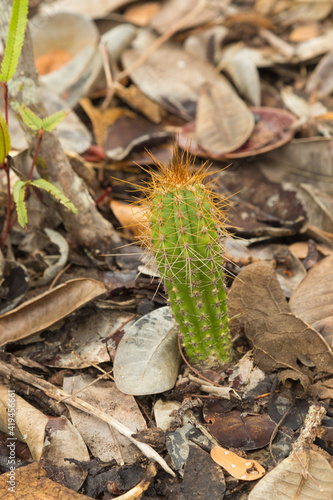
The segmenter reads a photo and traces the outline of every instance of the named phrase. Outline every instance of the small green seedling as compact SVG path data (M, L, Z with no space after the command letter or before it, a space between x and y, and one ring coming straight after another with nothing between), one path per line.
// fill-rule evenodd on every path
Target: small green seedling
M21 226L25 227L28 222L26 204L26 200L30 186L47 191L70 210L77 214L75 206L70 201L56 186L44 179L32 180L33 173L42 139L45 132L51 132L66 116L68 112L60 111L48 117L40 118L34 112L24 105L19 107L18 111L25 125L34 131L38 131L38 137L28 179L17 181L13 187L13 195L16 211L16 215L12 217L10 176L11 160L9 154L11 147L11 141L8 126L8 83L15 73L22 50L25 35L28 13L28 0L14 0L5 49L0 71L0 83L3 88L4 94L5 116L0 113L0 167L5 171L7 183L7 216L1 239L0 248L4 245L7 235L17 219Z

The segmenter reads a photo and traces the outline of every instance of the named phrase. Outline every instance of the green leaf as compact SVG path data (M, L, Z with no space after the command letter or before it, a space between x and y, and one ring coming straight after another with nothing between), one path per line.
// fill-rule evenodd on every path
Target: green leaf
M5 119L1 113L0 114L0 163L1 165L4 161L5 157L8 155L11 148L11 142L7 124Z
M50 132L55 129L68 114L69 113L63 110L55 113L52 115L47 117L42 120L42 128L46 131Z
M8 82L13 76L16 71L19 58L21 54L27 21L28 13L28 0L14 0L13 4L12 13L9 25L7 41L3 60L1 66L1 75L2 81Z
M31 110L25 105L23 104L18 107L18 110L21 116L23 121L30 129L35 130L39 130L44 127L43 126L43 120L39 117Z
M22 227L25 227L28 221L27 215L27 211L25 201L25 190L26 186L31 183L29 181L25 181L19 180L14 184L13 189L13 196L17 212L18 222Z
M74 213L77 213L77 210L74 204L66 197L62 191L49 182L44 179L40 178L31 182L31 186L32 185L40 189L46 190L48 192L54 196L59 202L65 206Z

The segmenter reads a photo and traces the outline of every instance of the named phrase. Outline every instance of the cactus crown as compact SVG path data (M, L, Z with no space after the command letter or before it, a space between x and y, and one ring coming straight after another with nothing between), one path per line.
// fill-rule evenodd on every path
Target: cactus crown
M225 219L225 208L229 202L223 195L217 195L203 182L210 173L205 163L199 169L195 169L195 158L187 152L180 154L176 145L171 162L167 165L161 164L151 155L158 170L150 172L151 180L146 187L146 196L145 217L148 223L147 228L140 241L153 253L162 279L167 290L172 311L179 325L187 354L193 362L203 361L206 365L228 361L230 348L227 314L226 297L223 281L223 264L222 249L220 243L224 230L221 226L221 220Z

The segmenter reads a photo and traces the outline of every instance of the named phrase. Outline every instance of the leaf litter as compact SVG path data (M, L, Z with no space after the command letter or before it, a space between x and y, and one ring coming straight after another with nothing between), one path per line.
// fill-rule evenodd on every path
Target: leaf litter
M200 2L187 1L135 2L112 0L101 2L66 2L67 21L55 13L60 6L39 5L39 16L31 15L36 58L42 73L44 106L58 101L51 113L74 108L61 135L73 167L86 183L104 221L117 227L117 246L136 243L132 236L141 232L138 221L133 232L120 226L133 224L132 198L142 199L141 187L148 174L133 164L151 164L146 148L165 163L172 149L170 137L177 136L181 146L214 163L216 193L224 192L230 201L228 224L232 233L243 238L241 251L230 245L225 261L235 358L230 365L194 372L180 357L177 334L159 278L133 280L137 271L152 274L148 267L138 266L138 250L110 249L117 257L102 255L98 244L82 246L75 231L68 231L63 214L50 213L45 195L27 200L28 210L36 210L27 231L14 226L1 271L0 298L6 307L0 317L2 404L1 450L6 449L7 386L17 391L17 425L30 450L23 461L17 446L16 495L35 498L37 490L46 497L81 498L123 497L162 498L281 498L275 495L328 499L332 488L332 469L325 451L332 455L332 326L330 306L332 254L332 108L330 67L332 39L331 2L246 1ZM315 432L305 446L297 449L297 439L314 399L326 403L327 415L314 426L320 439L314 449ZM27 176L21 152L16 161L15 172L24 184ZM52 238L40 247L38 231L47 227ZM79 234L95 235L89 219L85 218ZM0 210L5 214L5 185L1 179ZM22 138L11 141L14 148L26 143ZM6 467L1 478L6 489ZM10 134L16 118L10 117ZM211 460L217 454L220 465ZM35 429L30 421L41 423Z

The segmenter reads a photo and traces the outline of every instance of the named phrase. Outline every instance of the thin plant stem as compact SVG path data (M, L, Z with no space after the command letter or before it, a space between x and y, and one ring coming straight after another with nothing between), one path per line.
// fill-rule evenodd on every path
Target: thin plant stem
M4 99L5 115L5 119L8 126L8 86L7 82L3 81L5 82L1 82L1 86L3 87L4 95Z
M8 156L5 160L4 164L4 168L6 176L7 182L7 214L5 227L3 231L2 237L1 239L0 248L3 248L6 239L10 229L11 219L11 212L12 214L11 205L11 196L10 175L10 161Z
M32 162L28 179L30 181L32 180L33 170L36 164L37 158L41 143L43 137L44 131L45 130L41 129L38 131L38 135L37 142Z

